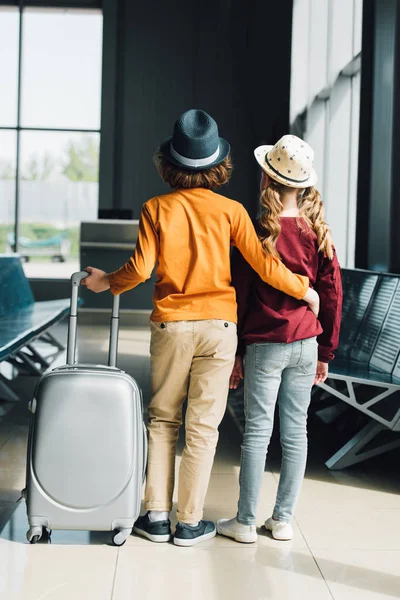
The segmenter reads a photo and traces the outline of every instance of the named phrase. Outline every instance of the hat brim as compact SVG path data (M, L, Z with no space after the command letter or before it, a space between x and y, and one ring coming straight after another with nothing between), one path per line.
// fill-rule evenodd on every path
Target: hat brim
M272 170L266 162L265 159L266 154L275 146L272 145L264 145L257 147L254 151L254 155L257 161L260 166L272 179L289 187L298 188L305 188L313 186L317 183L318 179L317 175L314 169L311 169L310 175L307 181L298 182L294 182L285 178L285 176L279 175Z
M207 170L222 163L229 154L231 149L229 144L224 138L219 138L219 154L217 158L211 163L204 166L195 167L186 165L180 162L171 154L170 147L172 137L169 137L164 140L160 146L159 150L170 162L184 170L193 171L202 171Z

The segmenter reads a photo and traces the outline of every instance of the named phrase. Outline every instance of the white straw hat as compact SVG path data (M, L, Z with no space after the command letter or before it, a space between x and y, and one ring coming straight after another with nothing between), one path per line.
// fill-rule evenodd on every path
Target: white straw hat
M316 184L318 178L316 173L312 166L314 158L314 151L306 142L294 135L284 135L274 146L268 145L259 146L255 149L254 154L257 161L265 172L274 180L287 186L297 188L304 188L312 186Z

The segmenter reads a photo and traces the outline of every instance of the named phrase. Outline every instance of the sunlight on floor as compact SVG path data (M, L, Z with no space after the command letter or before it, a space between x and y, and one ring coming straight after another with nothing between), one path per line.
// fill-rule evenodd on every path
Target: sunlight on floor
M67 532L53 531L50 544L46 538L34 547L26 543L27 522L24 501L16 502L24 485L28 413L26 405L34 385L31 377L19 382L25 391L25 398L12 409L0 423L0 598L6 600L129 600L134 597L149 600L167 599L181 600L251 600L261 598L285 600L387 600L400 598L400 482L388 471L375 475L376 468L361 467L343 472L329 472L318 457L313 456L298 505L294 525L295 536L291 542L276 542L261 526L272 510L279 474L275 456L279 450L276 440L272 442L271 459L265 472L258 515L259 534L257 544L241 545L227 538L218 537L193 548L178 548L170 544L156 545L132 535L122 548L109 546L110 533ZM221 427L220 440L206 501L205 517L214 520L235 515L239 488L240 435L228 413ZM121 331L119 365L137 378L148 402L149 388L148 332L144 330L126 330ZM80 357L82 361L103 362L108 347L107 328L96 327L88 338L86 330L81 337ZM176 463L178 469L183 443L181 435ZM65 327L60 327L57 335L65 336ZM320 457L325 450L317 447ZM175 508L171 519L176 522Z

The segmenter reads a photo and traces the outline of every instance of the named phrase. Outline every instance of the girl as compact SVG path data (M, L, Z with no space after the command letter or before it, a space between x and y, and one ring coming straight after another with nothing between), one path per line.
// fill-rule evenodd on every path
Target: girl
M174 544L182 546L190 546L216 535L215 523L203 520L203 507L218 437L218 428L225 411L230 376L234 362L237 344L236 324L237 310L230 274L230 243L234 243L263 279L284 292L306 301L318 312L318 294L308 288L308 278L294 275L274 256L266 256L247 213L242 205L211 191L227 183L231 174L230 146L227 141L219 137L217 123L202 110L188 110L175 124L173 136L163 142L156 156L156 163L161 177L171 188L170 193L150 199L143 206L135 252L128 262L113 274L88 267L90 275L85 281L87 287L97 293L110 288L113 294L119 294L148 279L157 263L157 281L154 294L154 308L151 318L151 377L152 397L149 409L149 448L145 503L146 514L138 519L134 528L135 533L154 542L168 542L171 536L170 514L174 487L176 444L182 420L182 407L187 397L188 403L186 418L186 443L180 466L177 516L179 521L174 536Z
M231 388L236 388L243 377L242 356L245 349L245 406L246 422L242 448L240 476L240 494L237 517L230 519L220 519L217 524L217 532L241 542L255 542L257 538L256 527L256 514L267 451L273 427L275 406L279 395L280 436L282 449L282 468L273 516L264 523L275 539L288 540L293 536L291 522L305 471L307 451L307 413L313 384L325 381L328 373L328 365L338 344L341 315L342 295L340 268L326 223L320 195L314 186L317 180L316 174L312 167L313 151L309 145L293 135L286 135L274 146L263 146L255 149L255 156L263 170L261 181L261 215L258 221L258 234L266 251L284 262L291 270L307 275L319 294L321 303L319 318L304 304L300 304L262 281L241 256L237 253L233 260L233 282L236 288L239 311L239 346L231 381Z

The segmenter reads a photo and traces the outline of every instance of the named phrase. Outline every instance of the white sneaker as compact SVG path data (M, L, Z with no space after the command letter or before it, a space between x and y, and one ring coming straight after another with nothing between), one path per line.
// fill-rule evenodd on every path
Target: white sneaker
M255 525L250 525L250 526L239 523L235 517L231 519L221 519L217 521L217 530L218 534L231 538L238 542L245 543L253 543L257 541L257 534Z
M271 531L274 539L284 541L291 540L293 537L293 529L290 523L282 521L275 520L271 517L265 521L265 528L269 531Z

